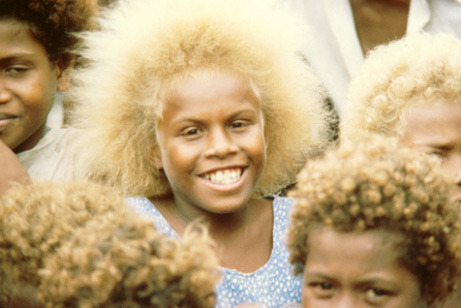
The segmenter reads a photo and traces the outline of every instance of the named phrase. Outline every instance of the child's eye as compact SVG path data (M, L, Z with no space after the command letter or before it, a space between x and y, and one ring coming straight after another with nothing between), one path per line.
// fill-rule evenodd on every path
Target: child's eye
M327 298L333 296L334 291L334 287L332 283L328 282L311 282L307 284L309 285L308 286L317 297L322 298Z
M25 73L29 70L29 67L22 65L13 65L15 66L10 66L4 69L4 71L3 71L5 75L14 76L19 75Z
M196 127L190 127L186 128L181 131L181 135L184 136L195 136L199 134L200 133L200 129Z
M434 156L438 158L442 159L446 158L447 155L445 151L439 150L433 150L428 153L429 155Z
M391 295L392 295L392 292L388 290L380 288L370 288L365 290L365 300L370 303L375 304L381 303L381 302L385 300Z
M243 128L249 125L249 123L247 121L240 120L232 122L230 126L231 126L232 129L238 129Z

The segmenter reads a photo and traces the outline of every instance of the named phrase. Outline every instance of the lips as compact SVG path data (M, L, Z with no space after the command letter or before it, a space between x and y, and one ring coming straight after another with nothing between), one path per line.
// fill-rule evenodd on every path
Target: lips
M209 181L214 184L225 185L227 185L235 183L239 181L243 172L243 168L229 168L227 169L223 169L215 171L201 175L201 177Z
M13 120L17 118L17 117L4 114L0 114L0 131L4 130Z

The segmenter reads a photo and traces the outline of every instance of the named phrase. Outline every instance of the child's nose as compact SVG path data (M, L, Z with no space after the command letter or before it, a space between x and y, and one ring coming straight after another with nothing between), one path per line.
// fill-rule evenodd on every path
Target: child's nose
M360 301L357 297L357 295L352 292L341 292L341 293L337 295L336 300L333 305L332 308L358 308L363 306L361 304L360 306Z
M0 103L6 103L11 100L11 93L5 86L0 83Z
M207 147L205 154L206 157L211 157L216 156L214 157L224 158L228 156L237 152L238 148L231 137L228 132L223 129L217 129L210 132L208 140Z

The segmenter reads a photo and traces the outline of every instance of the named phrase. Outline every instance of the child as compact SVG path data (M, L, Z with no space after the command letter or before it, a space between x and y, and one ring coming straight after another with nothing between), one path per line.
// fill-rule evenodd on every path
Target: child
M294 182L296 174L308 156L318 151L325 141L326 116L322 106L325 95L298 53L303 31L295 16L283 7L263 1L187 0L119 1L101 22L102 30L87 35L87 50L83 53L90 66L77 74L73 97L78 102L75 119L83 131L77 143L85 149L82 158L91 170L91 178L119 186L127 195L140 196L129 200L139 212L152 218L157 229L171 236L180 237L188 224L199 217L207 219L212 237L217 244L220 263L224 271L223 279L217 288L217 307L228 307L248 303L264 303L271 307L279 307L286 303L300 301L300 280L292 275L283 239L292 201L284 198L262 197L277 191Z
M187 230L182 241L162 235L155 230L150 220L139 219L127 219L121 215L116 222L110 220L93 222L75 232L72 238L63 245L56 253L45 260L44 269L40 271L41 283L39 290L42 301L50 307L183 307L213 308L215 304L215 295L214 288L219 278L217 258L206 240L205 234Z
M296 266L295 273L303 273L303 307L381 307L404 308L434 307L436 303L443 300L453 291L461 263L459 252L459 209L447 200L449 183L438 170L439 161L408 148L400 148L396 140L386 141L377 138L357 146L346 142L338 149L327 154L323 160L308 163L299 176L296 190L292 195L298 199L293 212L288 238L291 263Z
M66 163L65 150L66 130L50 130L46 125L47 118L57 92L65 91L69 83L71 71L76 59L71 50L79 44L80 40L74 33L91 29L94 25L93 19L97 10L96 0L56 0L52 1L24 0L3 0L0 7L0 143L13 151L21 163L32 177L62 179L67 177L66 168L70 169L70 163ZM18 173L23 171L13 155L1 155L1 161L12 160L18 167ZM0 174L0 183L7 180L5 174Z
M432 35L426 34L416 34L378 48L372 52L366 60L359 75L351 83L344 115L341 126L341 139L349 139L359 141L371 133L400 137L403 144L440 157L443 161L443 167L458 185L458 190L453 193L453 199L461 200L461 41L447 34Z
M90 220L114 222L119 217L136 217L132 209L125 204L120 194L111 189L91 183L74 183L63 186L46 182L38 182L28 185L14 185L0 197L0 303L2 307L16 293L21 293L22 289L33 290L39 285L39 278L37 272L43 265L43 261L46 256L55 252L64 241L80 228L84 227Z

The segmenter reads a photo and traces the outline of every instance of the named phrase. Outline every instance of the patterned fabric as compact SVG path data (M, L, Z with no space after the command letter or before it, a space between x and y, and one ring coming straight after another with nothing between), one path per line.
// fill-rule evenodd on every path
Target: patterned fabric
M301 299L302 277L294 277L292 273L292 269L288 261L288 252L285 245L285 239L289 221L289 216L293 203L294 199L276 197L273 202L274 219L273 232L273 247L270 258L266 264L257 270L251 273L243 273L233 269L223 268L223 278L216 288L217 296L217 307L233 307L240 304L253 303L257 303L262 304L266 307L282 307L289 303L300 303ZM139 215L151 218L158 231L169 236L179 237L160 213L147 198L141 197L127 198L127 202L132 205L134 209Z

